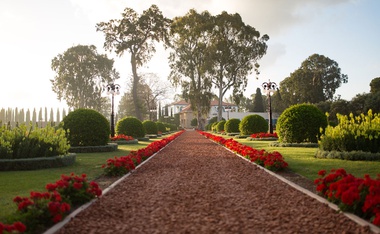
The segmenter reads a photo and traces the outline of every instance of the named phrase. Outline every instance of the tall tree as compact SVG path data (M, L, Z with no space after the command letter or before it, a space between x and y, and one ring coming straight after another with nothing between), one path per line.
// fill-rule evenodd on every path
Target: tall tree
M125 8L121 19L113 19L108 22L101 22L96 25L97 31L102 31L105 36L104 48L110 51L114 50L117 55L122 56L125 52L129 52L131 57L130 59L133 77L133 86L132 93L136 117L142 121L142 116L140 108L140 102L138 96L138 91L139 77L137 71L143 64L149 61L155 51L154 42L159 42L163 40L167 41L167 31L171 21L163 16L162 13L156 5L152 5L149 9L145 10L140 17L132 8Z
M254 98L253 107L253 112L263 112L265 111L264 107L264 103L262 94L261 93L261 89L259 88L257 88L256 91Z
M259 64L256 62L266 53L267 47L265 42L269 40L268 34L261 37L259 31L249 25L246 25L239 14L229 14L226 12L222 12L221 14L214 17L214 24L211 33L211 43L208 49L208 60L211 64L209 72L213 75L212 82L219 91L218 94L219 98L218 121L220 121L222 117L222 102L224 94L233 87L233 93L236 99L240 98L247 85L248 80L247 77L253 69L258 73Z
M313 54L304 61L302 62L301 67L294 72L280 83L280 93L283 101L288 105L292 105L298 103L303 103L307 102L312 103L317 103L323 101L333 100L336 89L340 87L342 83L348 83L348 75L342 74L337 62L325 56L317 54Z
M95 46L78 45L70 48L63 53L55 57L52 61L52 68L56 73L55 79L51 80L52 84L52 90L56 93L59 100L64 99L70 108L91 108L100 111L102 107L102 101L101 96L103 91L103 87L108 83L118 79L119 75L113 68L114 61L105 55L98 54Z
M209 112L210 108L210 102L212 97L211 88L212 88L211 77L206 72L207 61L206 54L206 49L208 45L210 35L209 31L212 26L211 22L212 16L206 11L200 14L193 9L192 8L184 17L176 17L171 26L171 46L174 50L170 53L169 62L171 70L169 78L174 85L178 86L182 86L183 96L191 105L192 111L196 113L198 125L198 129L204 129L206 120L206 116Z

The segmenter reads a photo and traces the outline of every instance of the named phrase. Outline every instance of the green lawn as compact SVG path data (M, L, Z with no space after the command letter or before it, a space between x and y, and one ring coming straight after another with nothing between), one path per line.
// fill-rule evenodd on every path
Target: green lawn
M159 139L152 139L146 142L141 141L137 144L123 145L118 145L118 151L103 153L84 153L78 154L74 165L68 167L47 169L32 171L12 171L8 172L0 171L0 222L5 220L10 214L16 210L16 204L12 201L15 196L29 196L30 191L45 191L45 185L49 183L53 183L58 180L62 174L69 174L73 172L78 175L86 174L89 180L90 181L98 177L103 173L103 169L101 167L106 161L108 159L115 156L120 156L127 155L132 150L136 150L142 148L144 148L154 140L161 140Z

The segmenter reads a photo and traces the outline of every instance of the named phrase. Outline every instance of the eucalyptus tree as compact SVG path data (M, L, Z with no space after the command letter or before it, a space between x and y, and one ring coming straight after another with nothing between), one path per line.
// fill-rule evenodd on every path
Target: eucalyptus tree
M339 88L342 83L347 83L348 79L347 75L341 74L341 70L337 62L325 56L317 54L313 54L304 61L302 62L301 67L292 73L280 83L280 91L282 99L287 105L291 105L299 103L303 103L307 102L312 103L316 103L324 101L332 101L337 88Z
M120 76L113 68L114 61L112 59L108 59L106 55L98 54L95 46L78 45L68 49L62 54L60 54L53 59L51 64L52 70L56 72L55 78L51 80L53 91L57 94L58 100L64 99L70 108L91 108L100 111L104 101L101 96L102 94L103 88L107 83L112 82Z
M170 33L171 38L170 45L173 49L169 57L169 65L171 69L169 76L169 80L176 86L182 86L182 95L191 105L192 111L196 113L198 126L199 129L204 129L206 117L210 109L210 102L212 98L211 87L212 89L211 76L207 72L207 51L210 41L210 30L212 27L212 16L206 11L199 14L193 8L184 16L174 18L171 28Z
M211 42L208 48L208 60L211 64L208 68L213 77L212 82L218 90L219 101L218 116L218 122L222 117L222 102L224 94L233 87L233 95L237 98L241 97L247 85L249 75L253 68L257 75L259 66L258 60L266 54L267 47L266 42L270 38L266 34L260 37L260 32L253 27L245 24L239 14L229 14L225 11L213 18L213 27L211 33Z
M104 48L110 51L114 51L117 55L121 56L126 52L130 53L130 59L133 77L133 85L132 94L136 117L142 121L142 115L140 109L141 104L139 100L138 93L139 76L137 71L137 69L150 60L155 50L154 42L167 41L167 32L171 21L163 16L162 13L156 5L152 5L149 9L145 10L140 16L132 8L125 8L121 19L113 19L107 22L101 22L96 25L97 31L102 31L105 36Z

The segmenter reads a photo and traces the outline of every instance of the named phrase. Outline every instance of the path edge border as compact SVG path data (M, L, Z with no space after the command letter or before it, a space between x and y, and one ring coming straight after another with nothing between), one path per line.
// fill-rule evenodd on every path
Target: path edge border
M96 198L84 204L76 209L67 216L66 215L65 219L54 225L42 233L44 234L53 234L60 230L62 228L76 216L84 210L91 206L94 203L100 199ZM181 136L182 134L176 138L172 141L167 144L162 148L138 165L137 164L136 168L130 171L126 174L114 182L112 184L102 191L102 196L103 196L109 192L126 178L133 173L133 171L138 169L139 168L164 149L177 139L177 138Z
M341 213L359 225L363 227L369 227L369 229L373 232L377 234L380 234L380 228L373 224L351 213L346 212L342 212L338 207L337 205L330 202L326 199L304 188L285 178L257 164L252 162L246 158L224 146L208 138L205 138L229 151L237 156L253 165L273 176L299 191L307 195L328 206L332 209L339 213Z

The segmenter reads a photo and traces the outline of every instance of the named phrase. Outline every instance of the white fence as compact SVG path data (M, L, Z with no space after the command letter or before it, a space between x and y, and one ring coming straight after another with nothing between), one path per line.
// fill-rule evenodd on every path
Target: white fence
M63 108L62 109L56 108L57 109L50 108L50 110L46 107L44 108L39 108L38 111L35 107L33 110L28 109L8 108L7 109L3 108L0 111L0 126L5 125L12 127L22 124L32 124L33 126L44 127L49 124L52 126L57 126L61 121L71 110Z

